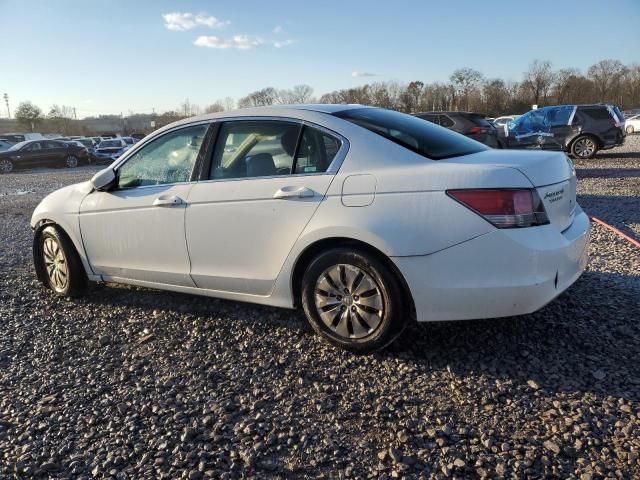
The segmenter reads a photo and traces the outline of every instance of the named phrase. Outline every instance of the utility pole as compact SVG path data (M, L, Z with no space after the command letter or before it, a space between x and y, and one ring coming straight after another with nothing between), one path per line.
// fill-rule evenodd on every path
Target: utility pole
M9 104L9 98L7 93L4 93L3 99L4 98L7 110L7 112L8 118L11 118Z
M76 108L74 106L73 109L74 119L77 120Z

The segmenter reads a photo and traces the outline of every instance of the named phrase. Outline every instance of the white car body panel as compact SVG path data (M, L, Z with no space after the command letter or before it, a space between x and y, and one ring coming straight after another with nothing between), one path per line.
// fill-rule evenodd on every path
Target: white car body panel
M176 206L155 206L156 199L169 199L173 198L186 200L193 183L125 189L109 192L93 192L84 199L80 207L80 226L86 253L94 274L184 286L195 286L190 276L190 264L185 237L184 226L186 203Z
M635 133L640 132L640 115L636 115L631 117L630 117L625 120L624 125L625 131L629 126L633 127L634 134Z
M568 287L584 270L589 220L575 202L575 172L563 153L491 150L444 160L432 161L365 129L327 113L347 106L311 106L248 109L185 120L156 131L131 147L110 167L116 169L150 141L179 126L251 117L278 118L318 125L347 139L349 148L344 161L333 170L324 174L204 181L107 192L92 192L88 182L60 190L46 197L33 213L32 227L48 220L59 224L71 237L90 279L117 282L284 307L294 307L292 276L295 264L308 247L326 239L343 238L361 241L385 255L396 265L413 297L418 321L495 317L527 313L541 307ZM471 188L534 188L543 200L551 221L550 225L510 230L498 229L471 210L447 196L444 190ZM313 196L284 199L272 198L277 191L303 187L313 192ZM152 205L160 197L180 197L185 203L170 207Z
M186 234L192 266L191 275L196 285L201 288L257 295L269 295L283 264L298 238L320 204L328 187L335 176L327 174L323 175L272 177L201 182L195 185L189 195L189 207L186 212ZM314 195L309 197L273 198L280 189L307 188Z

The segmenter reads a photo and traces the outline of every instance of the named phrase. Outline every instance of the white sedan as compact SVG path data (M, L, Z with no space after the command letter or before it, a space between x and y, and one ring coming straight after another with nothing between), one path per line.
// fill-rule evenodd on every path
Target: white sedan
M624 127L627 134L631 134L636 132L640 132L640 115L635 115L625 119Z
M576 201L576 172L563 152L496 151L454 132L415 117L382 109L349 105L308 105L285 107L266 107L207 115L176 122L143 139L91 180L61 189L47 196L33 212L34 258L38 278L59 296L81 295L90 281L122 283L289 308L301 306L314 330L334 344L355 351L371 351L389 344L409 322L501 317L525 314L538 310L574 283L586 267L590 222Z

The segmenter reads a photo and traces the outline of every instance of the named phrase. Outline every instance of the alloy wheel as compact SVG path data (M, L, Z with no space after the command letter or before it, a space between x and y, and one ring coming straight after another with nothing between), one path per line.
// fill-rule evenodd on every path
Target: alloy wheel
M584 158L590 157L594 153L595 149L595 144L592 139L586 138L582 138L577 140L575 145L574 150L577 156Z
M382 321L384 313L384 300L380 288L372 276L365 271L355 266L346 264L337 264L325 270L316 283L315 294L315 305L318 313L324 324L337 334L345 338L358 339L368 336L375 331Z
M46 236L43 242L43 254L46 271L51 284L54 289L59 292L64 290L68 283L69 272L66 258L62 249L58 242L54 238Z
M10 173L13 169L13 165L11 161L7 159L4 159L0 160L0 173Z
M633 126L629 126L626 128L626 132L629 134L632 134L634 132L634 128Z
M66 166L70 168L74 168L78 165L78 161L77 157L73 156L74 155L69 155L66 159Z

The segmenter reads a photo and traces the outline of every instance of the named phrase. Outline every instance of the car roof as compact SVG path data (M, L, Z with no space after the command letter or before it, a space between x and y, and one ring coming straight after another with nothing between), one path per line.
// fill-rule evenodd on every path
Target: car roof
M213 113L201 115L189 118L189 122L212 119L230 117L255 116L266 116L270 115L287 116L287 113L303 110L329 114L352 109L363 108L375 108L357 104L291 104L287 105L275 105L252 107Z

